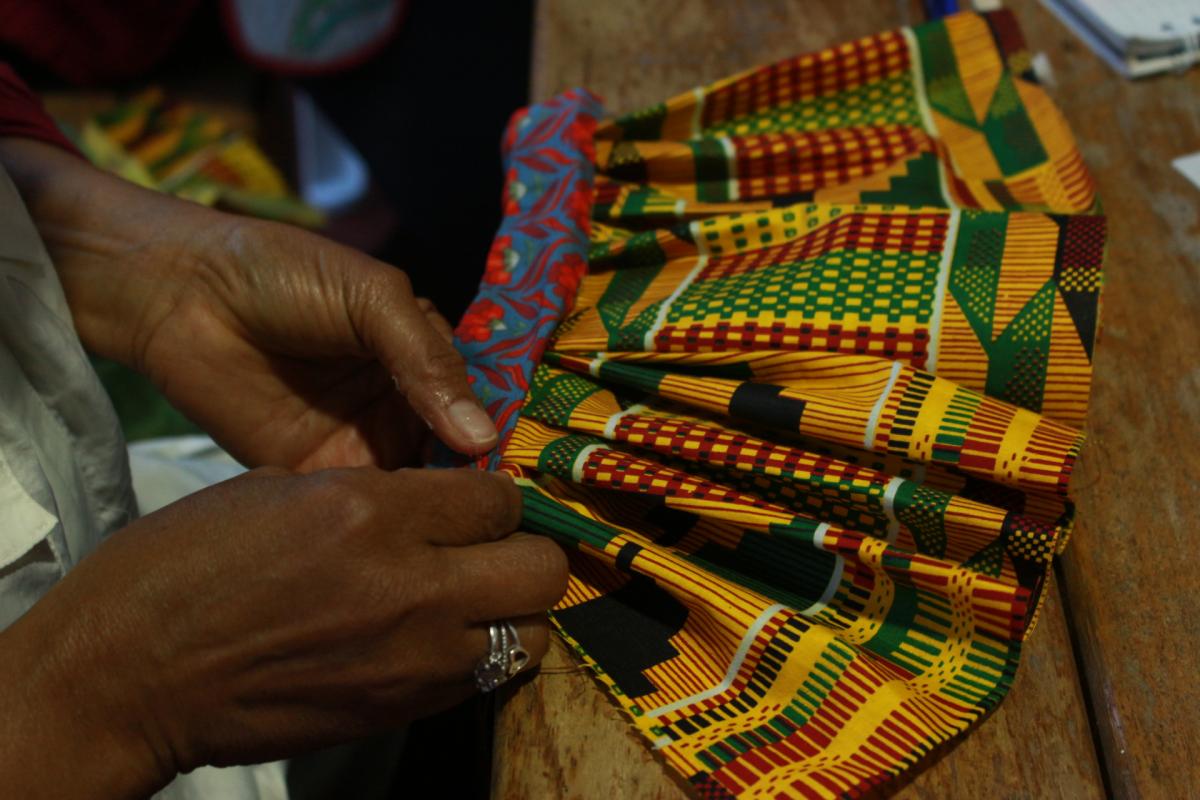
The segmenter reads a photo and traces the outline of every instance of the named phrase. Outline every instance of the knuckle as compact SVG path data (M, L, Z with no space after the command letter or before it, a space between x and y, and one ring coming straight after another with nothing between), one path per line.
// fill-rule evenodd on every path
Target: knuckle
M413 286L412 281L408 274L402 270L398 269L390 269L389 276L391 285L390 289L392 293L408 297L413 296Z
M507 478L499 478L489 473L477 472L474 479L477 488L472 493L475 515L486 527L499 533L510 533L519 525L522 511L522 496L520 490L513 481Z
M368 634L380 633L394 628L397 622L409 608L410 602L406 584L397 581L395 573L390 564L372 563L366 565L355 573L353 582L345 596L353 598L352 610L355 628Z
M370 529L379 517L381 506L377 493L372 491L367 469L334 469L321 471L310 476L307 499L311 509L327 518L336 533L355 535Z
M525 560L534 577L535 583L539 590L539 599L549 608L558 602L566 591L569 572L568 560L562 548L549 538L538 536L529 536L525 542L526 553Z
M437 339L438 346L428 349L421 362L420 371L424 379L428 381L443 381L451 377L455 377L465 369L465 361L459 353L441 340Z
M373 568L364 570L365 576L360 582L362 586L358 587L359 607L355 613L360 619L373 617L379 624L378 632L393 631L417 619L433 617L444 618L450 596L447 590L449 582L445 564L438 559L436 551L425 550L407 552L403 561L384 559L374 562Z
M412 473L407 488L410 507L414 515L418 516L422 525L457 529L463 526L464 510L473 507L473 494L468 486L464 486L460 473L466 470L404 470Z
M409 601L415 606L422 607L445 608L459 602L455 588L461 581L454 566L446 551L440 548L431 548L426 553L427 557L420 560L407 583L407 593Z
M480 540L494 539L515 530L520 521L522 502L520 491L510 479L473 469L443 470L433 478L441 484L428 494L430 507L442 520L443 524L452 523L462 532Z

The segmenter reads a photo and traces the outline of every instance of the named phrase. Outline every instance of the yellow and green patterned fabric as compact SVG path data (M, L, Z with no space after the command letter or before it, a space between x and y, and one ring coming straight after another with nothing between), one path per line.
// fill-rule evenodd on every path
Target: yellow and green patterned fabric
M96 165L144 187L159 190L206 205L216 205L241 213L316 228L324 223L324 215L292 194L281 174L247 134L219 115L171 98L155 86L126 99L88 119L76 140L82 152Z
M567 594L553 612L554 623L652 748L704 798L853 797L903 771L997 705L1010 687L1050 569L1073 525L1068 483L1083 438L1106 233L1087 172L1061 115L1034 79L1013 17L962 15L861 40L756 69L599 124L595 136L589 264L570 308L544 349L501 463L524 487L526 527L564 542L573 568ZM500 272L528 261L527 245L505 238L492 259Z

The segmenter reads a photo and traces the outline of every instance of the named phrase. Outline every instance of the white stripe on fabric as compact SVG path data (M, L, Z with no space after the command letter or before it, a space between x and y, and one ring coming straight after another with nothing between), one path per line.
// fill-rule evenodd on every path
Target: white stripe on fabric
M697 87L692 90L695 103L691 120L689 138L694 138L699 135L701 128L701 122L705 96L705 90L701 87Z
M583 483L583 469L584 465L592 453L601 449L607 449L602 445L594 444L585 446L577 456L572 466L572 480L576 483Z
M730 176L727 180L727 193L729 201L737 201L739 198L739 189L736 168L736 152L732 140L728 137L721 137L719 140L725 155L727 163L727 174Z
M888 520L888 524L886 540L889 543L894 543L898 535L899 521L895 514L894 504L896 495L900 487L905 483L904 478L894 477L887 483L883 497L883 509Z
M876 401L869 416L863 439L863 448L872 451L879 418L887 397L895 385L903 364L899 361L893 361L889 377L884 387Z
M813 616L826 608L840 584L844 569L845 559L840 555L834 554L836 560L834 568L826 587L818 600L805 609L800 610L800 614L807 616ZM825 536L831 526L827 523L821 523L815 531L813 544L816 549L828 552L824 547Z
M698 276L708 263L708 256L700 256L696 265L662 303L655 317L655 321L643 336L643 346L646 351L654 351L654 340L657 334L665 324L671 304L677 299Z
M773 604L765 609L748 628L730 664L722 681L709 689L646 712L645 717L655 718L686 707L694 703L709 699L728 690L736 677L753 643L766 624L780 611L786 608L783 604Z
M948 282L954 256L961 217L961 211L950 211L948 226L942 252L929 328L929 353L924 369L931 374L936 374L937 355L940 342L940 332L948 288Z
M643 404L634 404L616 414L610 416L604 427L603 434L604 438L611 440L615 440L615 431L621 419L628 415L639 413L647 407Z

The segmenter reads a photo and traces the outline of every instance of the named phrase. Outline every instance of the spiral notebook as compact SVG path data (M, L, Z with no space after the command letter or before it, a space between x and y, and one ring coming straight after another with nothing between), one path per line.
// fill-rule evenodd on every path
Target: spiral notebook
M1186 69L1200 60L1200 0L1042 0L1043 4L1119 73L1127 77L1136 78L1172 70Z

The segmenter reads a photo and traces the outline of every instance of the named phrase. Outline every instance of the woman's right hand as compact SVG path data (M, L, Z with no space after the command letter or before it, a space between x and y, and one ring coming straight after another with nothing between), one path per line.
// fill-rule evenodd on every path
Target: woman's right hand
M180 772L200 766L269 761L364 735L448 707L475 692L473 670L488 648L487 622L513 618L534 663L547 649L546 611L566 589L565 554L551 540L513 532L520 519L520 492L506 476L466 470L383 470L360 468L296 475L272 469L249 472L146 516L113 535L0 637L0 773L16 797L123 796L154 792Z

